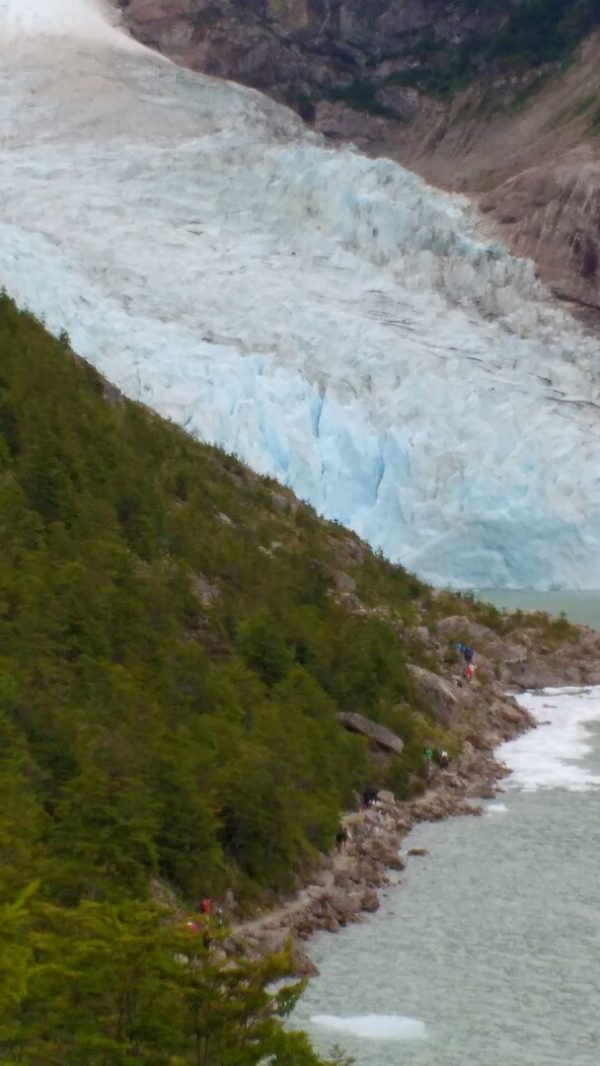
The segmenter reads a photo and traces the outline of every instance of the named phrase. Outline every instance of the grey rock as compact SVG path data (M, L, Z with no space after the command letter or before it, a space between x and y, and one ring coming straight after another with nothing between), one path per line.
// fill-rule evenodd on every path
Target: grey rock
M337 716L338 721L349 731L358 733L367 737L379 746L396 754L401 754L404 747L403 741L388 728L377 723L363 715L355 712L339 712Z
M453 683L434 673L416 665L409 665L408 669L415 682L417 689L434 708L439 717L447 719L453 715L460 705L459 695Z

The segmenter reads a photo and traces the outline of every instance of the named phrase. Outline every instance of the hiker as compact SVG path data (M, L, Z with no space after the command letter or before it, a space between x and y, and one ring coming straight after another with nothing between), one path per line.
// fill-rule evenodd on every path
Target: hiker
M341 851L348 842L348 833L347 828L341 827L336 834L335 841L337 850Z
M454 645L455 649L462 655L466 664L468 665L472 664L475 656L475 652L473 648L467 646L463 643L459 642Z
M369 807L377 800L378 796L378 789L374 786L370 785L365 788L362 793L362 802L365 807Z
M205 897L200 901L200 905L199 909L201 914L209 917L211 912L211 902L210 898Z
M443 748L438 754L438 764L440 768L444 769L448 768L449 764L449 759L448 752Z
M432 747L426 746L423 750L423 754L424 758L428 761L432 761L434 757L434 753Z
M464 678L469 682L471 681L474 675L475 669L472 663L468 663L465 667L463 674Z

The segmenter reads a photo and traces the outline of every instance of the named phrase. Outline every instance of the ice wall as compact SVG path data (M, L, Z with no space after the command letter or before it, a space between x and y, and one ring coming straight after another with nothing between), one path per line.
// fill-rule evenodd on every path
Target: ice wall
M142 50L128 54L119 30L94 31L102 9L84 0L0 0L0 30L10 24L13 41L0 70L0 284L57 330L68 329L74 346L126 392L288 484L325 514L351 526L391 556L436 583L600 587L600 414L596 344L550 303L528 264L486 240L475 212L464 199L441 194L389 160L370 161L351 151L329 151L290 113L254 92L178 69Z

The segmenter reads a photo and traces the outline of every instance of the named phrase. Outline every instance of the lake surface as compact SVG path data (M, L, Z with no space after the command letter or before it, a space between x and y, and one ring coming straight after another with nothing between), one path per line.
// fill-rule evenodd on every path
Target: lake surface
M558 616L563 612L571 622L587 625L600 631L600 591L571 591L565 590L545 592L538 592L528 589L511 590L507 589L477 589L474 594L477 599L489 602L500 609L513 610L517 609L546 611L550 614Z
M335 936L324 933L310 944L310 953L322 973L310 985L294 1017L323 1051L335 1043L354 1056L357 1066L597 1066L600 1061L600 713L600 688L584 690L557 690L522 698L541 721L551 722L503 747L500 753L514 771L502 796L485 804L483 816L418 826L404 845L429 848L428 856L410 859L399 886L387 890L379 913Z

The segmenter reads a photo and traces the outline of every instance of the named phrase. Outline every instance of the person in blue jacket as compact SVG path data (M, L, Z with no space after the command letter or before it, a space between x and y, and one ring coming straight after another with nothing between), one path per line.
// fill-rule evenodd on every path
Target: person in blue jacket
M463 656L465 661L467 665L471 665L473 662L475 656L475 652L473 648L467 646L463 643L456 643L455 646L456 650Z

